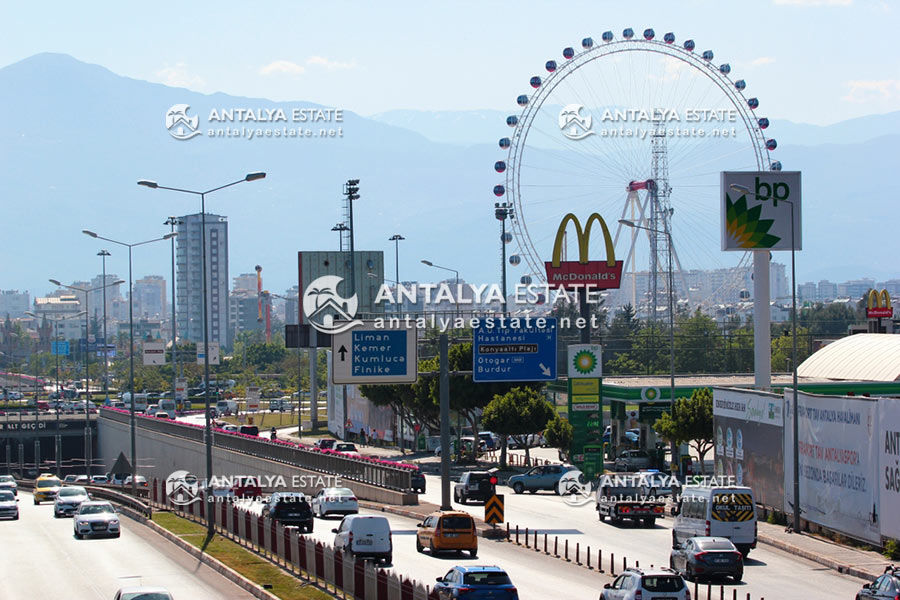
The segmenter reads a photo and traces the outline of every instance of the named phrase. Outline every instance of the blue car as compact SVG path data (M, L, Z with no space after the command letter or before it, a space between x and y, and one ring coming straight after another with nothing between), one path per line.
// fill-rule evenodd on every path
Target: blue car
M437 577L434 591L441 600L455 599L463 596L470 600L518 600L517 588L512 584L506 572L497 566L455 566L443 577Z
M520 494L526 491L531 493L535 493L540 490L552 491L558 494L558 484L563 475L570 471L575 470L575 467L571 465L545 465L535 467L523 474L512 476L507 481L507 485L513 489L516 494Z

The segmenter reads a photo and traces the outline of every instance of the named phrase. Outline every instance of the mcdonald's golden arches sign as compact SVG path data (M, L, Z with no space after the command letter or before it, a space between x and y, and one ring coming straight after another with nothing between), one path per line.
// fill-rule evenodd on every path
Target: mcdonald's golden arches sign
M586 287L593 289L616 289L620 287L623 261L616 261L613 243L607 226L603 218L597 213L590 214L583 229L577 217L570 213L565 215L561 222L555 239L552 260L545 263L548 286L552 289L562 288L567 289L575 289ZM590 261L588 255L591 228L595 221L600 225L605 240L606 254L606 261ZM569 221L574 224L578 248L578 261L561 261L563 242Z
M867 295L867 318L891 318L893 315L893 310L889 293L885 288L879 292L872 288Z

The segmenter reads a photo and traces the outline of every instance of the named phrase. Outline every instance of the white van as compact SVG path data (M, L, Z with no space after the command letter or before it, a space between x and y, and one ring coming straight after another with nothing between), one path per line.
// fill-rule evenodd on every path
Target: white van
M344 517L339 527L331 531L336 534L334 544L335 548L342 551L345 556L357 558L368 558L379 560L386 565L392 564L392 536L388 519L382 516L354 514Z
M232 415L237 413L237 402L234 400L219 400L216 404L216 408L219 415Z
M162 399L158 401L157 409L157 413L161 413L160 412L168 414L169 418L174 420L176 417L176 404L174 400L168 399Z
M756 547L757 539L757 520L753 490L749 487L729 486L704 487L698 486L685 486L682 491L673 512L675 519L672 536L673 548L677 548L689 538L699 536L712 536L728 538L746 558L751 549Z
M134 408L135 412L143 412L147 410L148 404L147 394L138 393L134 395L135 399L135 404ZM132 394L129 392L124 392L121 396L123 402L124 402L126 411L131 409L131 398Z

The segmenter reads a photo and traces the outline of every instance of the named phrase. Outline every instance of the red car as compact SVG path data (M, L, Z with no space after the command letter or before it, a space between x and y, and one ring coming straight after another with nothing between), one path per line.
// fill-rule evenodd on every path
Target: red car
M261 498L263 494L261 485L259 479L253 476L240 476L235 478L236 480L231 490L234 496L238 498Z

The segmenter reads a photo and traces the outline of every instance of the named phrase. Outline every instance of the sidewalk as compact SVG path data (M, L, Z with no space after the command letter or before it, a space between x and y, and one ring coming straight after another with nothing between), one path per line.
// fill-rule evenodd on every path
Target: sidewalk
M758 525L758 541L823 565L839 572L870 581L881 575L885 566L892 563L875 551L866 551L848 547L805 533L785 533L784 526L771 524L760 521Z

